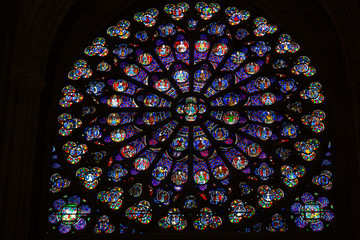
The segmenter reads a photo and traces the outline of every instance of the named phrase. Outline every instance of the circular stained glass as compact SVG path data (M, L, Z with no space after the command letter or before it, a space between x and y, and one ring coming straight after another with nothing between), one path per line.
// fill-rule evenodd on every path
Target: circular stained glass
M126 132L125 131L120 129L115 129L117 130L113 130L110 135L112 140L115 142L120 142L124 140L126 136Z
M141 158L137 158L134 163L135 169L139 171L143 171L147 169L149 167L150 163L148 159L144 157L139 157Z
M226 54L228 49L227 45L225 44L219 43L215 45L213 49L213 53L217 56L222 56Z
M152 62L153 58L150 54L146 53L144 53L138 56L138 62L143 65L148 65Z
M199 171L194 174L194 179L195 183L202 185L202 184L206 184L208 181L210 177L209 173L205 171Z
M177 41L179 42L175 42L174 46L177 52L182 53L186 52L188 50L189 46L188 42L186 41Z
M208 41L204 40L199 40L195 43L195 47L196 51L201 52L199 53L205 52L209 49L210 45Z
M285 231L290 226L317 231L330 227L333 216L331 203L325 196L332 187L331 158L330 145L326 138L327 126L325 99L318 73L310 60L302 51L299 44L270 21L235 6L204 2L192 3L181 2L142 10L129 19L112 24L101 37L89 42L84 52L69 70L68 78L60 95L57 136L53 151L50 193L60 196L52 205L49 220L61 234L80 230L110 233L119 231L123 233L157 231L202 231ZM82 197L69 197L71 192Z
M189 78L189 74L187 70L178 70L173 73L173 77L176 82L181 83L187 82L188 78Z
M169 46L165 45L162 45L156 48L156 53L161 57L167 57L171 52L171 48Z
M219 91L222 90L226 89L229 85L229 81L227 79L219 77L220 78L216 78L213 82L212 85L214 89Z
M113 85L112 85L115 91L122 92L123 92L127 89L128 85L129 85L127 81L123 80L118 80L114 81Z
M155 89L161 92L165 92L170 89L170 85L171 86L169 81L166 79L161 79L157 81L156 80L154 87L155 85Z

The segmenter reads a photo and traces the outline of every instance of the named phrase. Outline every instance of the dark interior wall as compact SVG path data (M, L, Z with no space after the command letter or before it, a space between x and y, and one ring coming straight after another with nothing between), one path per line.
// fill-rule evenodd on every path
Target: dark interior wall
M56 99L63 80L69 68L86 45L113 20L126 13L125 9L152 4L148 1L95 0L91 1L77 0L58 1L38 0L34 1L14 0L2 7L1 21L3 26L0 49L1 70L0 74L1 138L0 152L1 156L0 179L1 192L0 229L0 239L28 239L36 228L37 202L41 186L47 188L47 182L41 183L40 174L46 166L44 156L53 132L51 122L56 119L55 112ZM291 1L281 0L255 0L249 1L241 0L235 1L227 0L220 3L233 4L250 4L258 8L299 42L321 74L327 96L329 126L333 141L336 166L335 176L337 208L337 216L340 234L335 234L336 238L360 239L360 235L356 235L360 226L360 211L356 203L360 201L359 175L360 143L359 139L360 67L360 6L358 0L295 0ZM162 0L156 2L171 2Z

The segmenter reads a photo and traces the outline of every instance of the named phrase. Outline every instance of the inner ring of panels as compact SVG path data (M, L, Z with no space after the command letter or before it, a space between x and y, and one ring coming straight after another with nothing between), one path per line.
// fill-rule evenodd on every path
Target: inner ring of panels
M309 58L303 54L298 43L265 18L253 15L247 10L201 2L193 4L183 2L144 10L135 14L133 19L121 20L91 42L69 72L59 103L58 136L54 145L50 188L52 203L49 215L50 228L58 232L132 233L137 232L215 230L238 231L287 231L301 228L318 232L331 224L334 217L331 204L326 196L332 185L330 144L326 141L324 101L321 84Z

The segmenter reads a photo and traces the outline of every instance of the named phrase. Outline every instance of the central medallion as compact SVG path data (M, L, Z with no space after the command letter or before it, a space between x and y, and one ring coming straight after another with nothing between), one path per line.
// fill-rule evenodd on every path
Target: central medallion
M194 97L185 97L187 98L180 99L178 107L176 109L177 113L178 113L180 118L183 119L185 118L186 121L192 122L194 121L199 117L206 112L206 106L202 103L205 102L201 99Z

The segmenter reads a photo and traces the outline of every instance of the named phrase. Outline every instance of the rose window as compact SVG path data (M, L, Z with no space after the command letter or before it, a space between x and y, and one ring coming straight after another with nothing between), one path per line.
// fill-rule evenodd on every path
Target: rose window
M126 233L181 231L272 231L303 230L320 231L331 227L333 218L331 198L304 199L308 196L326 196L332 187L330 143L327 138L325 98L319 74L298 43L271 21L241 8L213 3L190 3L182 2L141 10L128 19L120 18L84 48L84 52L70 69L60 96L57 135L51 161L51 194L54 199L49 220L51 224L59 224L52 230L61 232ZM66 203L69 195L76 195L76 203ZM298 203L301 195L303 205Z

